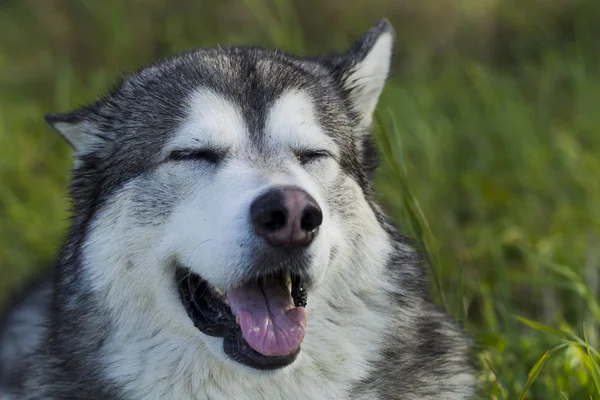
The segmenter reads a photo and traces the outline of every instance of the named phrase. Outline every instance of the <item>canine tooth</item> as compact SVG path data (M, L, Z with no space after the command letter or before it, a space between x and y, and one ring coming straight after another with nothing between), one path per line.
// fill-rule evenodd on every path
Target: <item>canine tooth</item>
M288 271L286 271L284 276L285 282L286 287L291 291L292 285L291 273Z

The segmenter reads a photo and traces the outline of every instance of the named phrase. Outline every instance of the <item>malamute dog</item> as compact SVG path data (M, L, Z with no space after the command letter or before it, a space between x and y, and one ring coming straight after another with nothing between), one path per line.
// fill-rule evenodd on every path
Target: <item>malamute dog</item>
M74 147L75 161L72 183L73 217L70 232L63 248L48 302L22 300L9 313L4 331L15 331L14 321L31 321L32 340L16 335L0 344L5 350L19 342L19 358L1 366L9 375L4 396L15 399L466 399L474 394L476 380L469 359L469 341L459 327L429 300L425 274L418 264L417 254L376 203L372 183L375 157L371 128L373 113L390 70L395 32L386 20L373 27L345 54L300 59L279 51L253 48L201 49L176 56L130 75L98 102L68 114L50 114L45 119ZM44 315L44 319L18 319L18 314Z

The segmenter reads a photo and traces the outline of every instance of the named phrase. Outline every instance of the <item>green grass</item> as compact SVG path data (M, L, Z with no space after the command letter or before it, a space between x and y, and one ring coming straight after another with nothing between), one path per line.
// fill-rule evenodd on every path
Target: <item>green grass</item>
M498 2L436 0L444 9L422 5L400 6L395 2L380 1L365 9L358 0L325 2L276 0L212 1L69 1L21 2L12 0L0 10L0 288L0 304L10 292L53 259L67 226L66 190L71 162L68 147L42 122L45 112L67 110L94 99L121 72L175 52L199 45L256 43L311 53L342 48L383 14L390 18L398 30L398 61L377 113L376 133L385 159L376 181L382 203L421 249L435 299L464 324L477 343L476 359L481 368L485 399L600 399L600 282L600 55L598 51L600 8L597 1L550 2L505 0Z

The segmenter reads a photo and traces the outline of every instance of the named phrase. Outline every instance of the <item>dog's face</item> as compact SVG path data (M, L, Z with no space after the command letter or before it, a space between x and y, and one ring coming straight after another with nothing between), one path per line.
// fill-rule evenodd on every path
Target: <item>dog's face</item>
M298 356L306 327L306 303L310 304L310 292L349 260L340 260L339 253L351 254L361 247L365 225L377 223L368 200L367 154L371 146L369 132L373 112L389 71L394 40L392 28L385 21L373 28L345 55L301 60L277 52L252 49L203 50L185 54L145 69L125 80L113 93L97 104L66 115L50 115L46 119L77 149L73 193L76 210L90 230L103 233L86 245L81 263L108 263L122 266L112 274L104 271L100 280L124 279L131 269L137 270L137 284L149 287L155 293L164 293L161 306L182 317L186 326L194 326L216 355L256 369L275 369L291 364Z
M341 149L321 125L309 90L286 88L250 112L260 115L260 120L249 122L239 102L210 89L200 88L193 93L180 127L164 146L164 161L142 186L157 183L173 196L161 240L162 254L172 257L217 288L224 291L237 286L240 282L286 269L310 281L318 281L324 274L332 248L339 244L341 223L327 197L329 188L344 184L339 162ZM148 192L148 199L157 196Z

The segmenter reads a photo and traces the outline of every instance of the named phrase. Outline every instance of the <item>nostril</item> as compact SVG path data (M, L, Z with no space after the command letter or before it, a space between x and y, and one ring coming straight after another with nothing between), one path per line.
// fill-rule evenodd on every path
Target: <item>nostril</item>
M301 229L307 232L311 232L321 225L323 218L322 213L319 208L315 207L316 206L309 205L304 211L302 215L301 222Z
M281 190L272 190L257 198L250 206L250 216L256 232L260 235L271 235L285 228L288 222L288 211L283 203L283 194Z
M278 210L274 210L276 211L266 212L262 223L265 228L270 231L275 231L283 228L286 224L287 217L285 212Z

